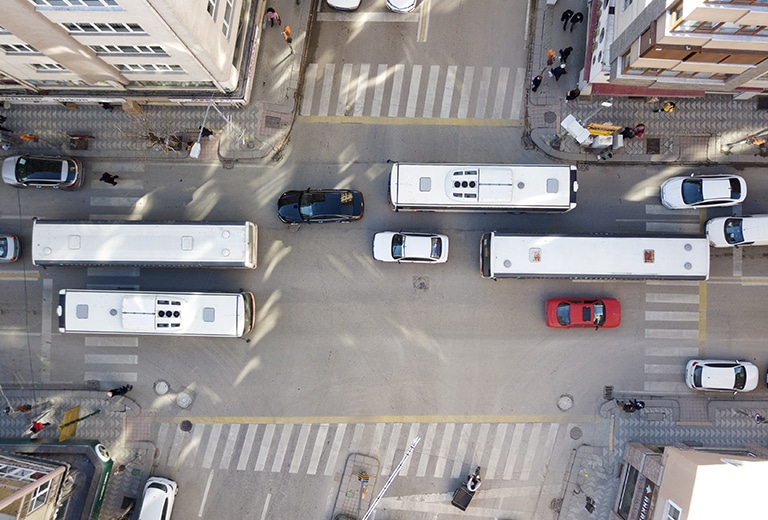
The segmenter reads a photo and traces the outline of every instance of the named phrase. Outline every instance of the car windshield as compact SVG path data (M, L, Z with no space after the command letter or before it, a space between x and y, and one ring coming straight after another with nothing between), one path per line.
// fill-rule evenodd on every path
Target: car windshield
M570 315L570 304L566 302L561 302L557 308L557 319L558 323L562 326L567 326L571 324Z
M740 218L727 218L724 227L726 241L730 244L738 244L744 242L743 229L742 225L744 220Z
M700 179L690 178L692 179L685 179L682 184L682 195L683 201L687 204L696 204L703 201L702 184L702 180Z
M431 240L430 258L437 260L441 257L442 251L442 240L437 237L432 237Z
M735 375L734 390L744 390L747 380L747 375L746 368L740 365L735 367L734 368Z
M592 323L599 326L604 324L606 316L605 309L605 305L601 302L596 302L594 305L594 317Z
M20 182L25 182L33 180L57 181L61 180L61 174L62 162L59 160L51 160L38 158L22 157L18 161L16 167L16 179Z
M399 259L403 258L404 254L404 248L405 236L401 234L393 234L392 243L392 257L395 259Z
M731 197L732 199L737 200L741 197L741 184L739 179L733 178L728 180L730 181Z
M8 250L8 239L6 238L0 238L0 258L4 258L7 256Z

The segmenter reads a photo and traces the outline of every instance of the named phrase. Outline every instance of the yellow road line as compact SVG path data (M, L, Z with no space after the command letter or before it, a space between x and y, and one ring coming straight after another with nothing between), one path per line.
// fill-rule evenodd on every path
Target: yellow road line
M308 123L360 124L397 125L447 126L476 126L499 127L520 127L524 125L524 120L500 119L468 118L424 118L390 117L350 116L300 116L301 120Z
M426 42L428 22L430 4L430 0L424 0L421 7L421 14L419 22L419 27L417 39L417 43L422 43Z
M458 415L436 416L297 416L281 417L259 416L185 417L166 417L156 416L151 418L152 422L163 423L180 423L184 421L189 421L195 424L326 424L349 423L460 423L593 423L599 420L598 416L540 415L478 415L462 416Z
M36 280L40 278L40 273L36 271L31 271L27 272L23 271L8 271L6 272L0 272L0 279L13 280Z

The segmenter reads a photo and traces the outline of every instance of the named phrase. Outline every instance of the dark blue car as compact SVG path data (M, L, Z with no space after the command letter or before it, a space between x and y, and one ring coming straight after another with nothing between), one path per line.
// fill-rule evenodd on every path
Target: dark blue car
M308 189L303 191L293 190L283 193L278 200L278 215L281 221L289 224L302 223L348 222L358 220L362 217L364 204L362 193L358 191L341 189L319 190Z

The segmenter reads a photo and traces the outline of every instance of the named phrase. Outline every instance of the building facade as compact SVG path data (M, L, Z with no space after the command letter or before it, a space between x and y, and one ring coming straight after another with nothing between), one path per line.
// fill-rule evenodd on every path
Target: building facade
M0 452L0 515L4 518L12 518L34 520L46 520L52 518L59 506L57 499L69 467L67 464L44 460L34 457L4 452Z
M706 93L727 93L743 99L768 91L768 4L763 0L594 0L590 6L585 65L581 75L582 93L636 96L700 96Z
M119 98L140 98L142 102L178 96L211 96L236 94L241 87L250 48L249 38L253 36L252 0L4 0L0 16L0 98L31 96Z

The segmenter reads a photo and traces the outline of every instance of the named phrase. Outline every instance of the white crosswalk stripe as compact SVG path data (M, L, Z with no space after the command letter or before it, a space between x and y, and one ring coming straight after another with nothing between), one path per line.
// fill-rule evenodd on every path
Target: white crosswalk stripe
M305 116L399 117L414 118L502 119L506 117L519 121L523 116L525 88L527 78L525 68L517 68L510 78L510 67L473 66L406 64L382 64L360 63L326 64L312 63L307 66L300 115Z

